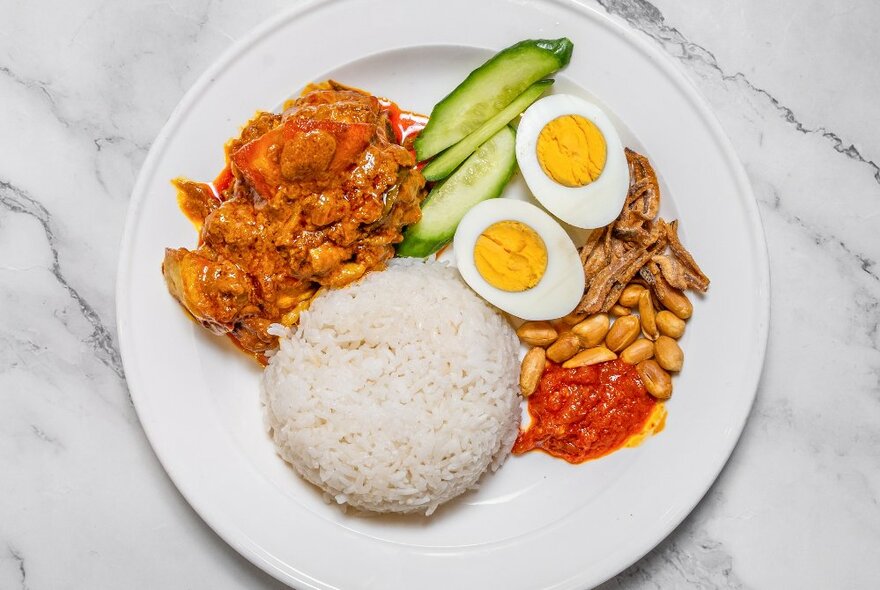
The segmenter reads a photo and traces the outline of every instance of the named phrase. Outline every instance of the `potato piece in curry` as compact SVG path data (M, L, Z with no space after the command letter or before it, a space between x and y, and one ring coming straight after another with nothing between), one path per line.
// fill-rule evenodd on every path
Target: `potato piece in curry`
M425 180L416 168L414 155L398 143L378 98L331 82L319 85L292 103L282 115L259 112L226 147L231 179L215 193L210 185L182 179L175 180L182 209L201 228L197 249L166 249L163 271L169 291L193 317L214 333L231 335L241 348L258 356L276 346L276 338L266 332L271 323L292 325L320 287L341 287L359 278L367 271L381 269L394 252L393 245L402 239L402 228L419 220Z

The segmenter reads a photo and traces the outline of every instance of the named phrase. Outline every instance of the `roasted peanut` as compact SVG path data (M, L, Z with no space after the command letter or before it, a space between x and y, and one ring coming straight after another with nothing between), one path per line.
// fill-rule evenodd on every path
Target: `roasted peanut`
M633 308L637 306L641 292L645 290L643 286L635 284L629 284L623 291L617 303L628 308Z
M533 347L527 353L522 361L519 381L521 392L524 397L528 397L535 391L546 364L546 352L543 348L537 347Z
M681 370L683 363L683 353L680 347L676 341L670 337L661 335L656 341L655 346L655 359L662 368L668 371L676 372Z
M607 361L614 360L618 357L614 352L602 346L597 346L579 352L563 364L563 368L573 368L592 365Z
M656 312L652 301L650 291L644 290L640 295L638 306L642 330L649 339L656 340L659 335L658 329L656 323Z
M603 342L609 329L610 323L609 317L605 314L595 314L574 326L571 330L580 340L581 347L589 348L594 347Z
M634 342L638 336L640 328L639 318L633 315L629 315L617 319L613 324L608 332L605 341L607 348L615 352L619 352Z
M551 320L550 321L551 326L557 331L558 334L571 330L569 324L565 322L563 318Z
M621 305L615 304L609 311L610 315L616 317L620 317L630 315L630 309Z
M516 331L517 335L522 342L528 345L533 346L546 347L553 343L558 337L558 333L549 322L543 321L530 321L522 324Z
M651 295L652 302L656 311L657 310L663 309L663 306L660 300L654 292L652 291Z
M560 319L560 320L570 326L576 325L585 319L589 315L585 312L578 312L575 310Z
M667 310L663 310L657 313L656 320L657 327L661 334L677 339L683 335L685 328L685 321L680 318L673 313Z
M681 319L686 320L692 315L693 307L686 295L682 291L672 288L666 290L658 291L658 297L665 308L669 310Z
M559 336L557 340L546 350L546 357L557 363L561 363L572 357L581 347L579 337L571 332L565 332Z
M672 382L671 377L654 359L649 359L640 362L637 366L637 370L640 377L648 392L657 399L665 400L672 396Z
M654 342L644 338L639 338L623 350L620 355L620 359L629 364L636 365L642 361L651 358L654 354Z

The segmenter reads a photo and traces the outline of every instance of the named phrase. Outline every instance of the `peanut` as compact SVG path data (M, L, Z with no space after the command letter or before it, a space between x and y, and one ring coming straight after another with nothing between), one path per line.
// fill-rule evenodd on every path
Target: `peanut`
M644 338L639 338L623 350L620 355L620 359L629 364L636 365L642 361L651 358L654 354L654 342Z
M658 291L658 297L665 308L669 310L681 319L685 320L692 316L693 306L685 294L681 291L673 288L666 290Z
M640 295L638 306L642 330L649 339L656 340L659 335L658 329L656 323L656 314L649 290L644 290Z
M570 330L569 324L565 322L563 318L551 320L549 322L555 331L560 334Z
M522 361L519 381L521 392L524 397L528 397L535 391L546 364L546 352L543 348L537 347L533 347L527 353Z
M615 304L609 311L610 314L615 317L620 317L630 315L630 309L621 305Z
M549 322L543 321L530 321L522 324L516 331L517 335L522 342L528 345L533 346L545 347L550 345L557 339L558 333Z
M602 346L598 346L581 351L563 364L563 368L573 368L592 365L611 360L615 360L617 356L614 352Z
M619 352L634 342L638 336L640 327L639 318L633 315L629 315L617 319L611 327L606 337L605 341L607 348L615 352Z
M664 369L668 371L677 372L681 370L683 363L683 353L677 342L673 339L667 336L661 336L656 340L655 347L655 358L658 364Z
M618 301L619 304L628 308L633 308L637 306L641 292L645 290L643 286L635 284L629 284L623 291Z
M661 310L656 317L656 324L661 334L677 339L683 335L685 328L685 321L681 319L673 313L667 310Z
M580 341L577 335L571 332L565 332L559 336L557 340L546 350L546 356L554 362L561 363L572 357L580 348Z
M588 315L586 312L577 312L576 309L562 318L561 317L561 321L570 326L577 324L584 320Z
M571 330L580 340L581 347L590 348L596 346L603 342L609 329L610 323L609 317L605 314L595 314L574 326Z
M655 398L663 400L670 398L672 393L672 382L671 377L654 359L648 359L640 362L637 366L637 371L648 392Z

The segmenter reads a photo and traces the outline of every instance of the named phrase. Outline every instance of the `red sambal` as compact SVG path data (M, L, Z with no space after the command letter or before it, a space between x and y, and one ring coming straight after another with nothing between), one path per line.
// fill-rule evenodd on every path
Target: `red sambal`
M532 421L528 429L520 432L513 448L515 455L536 449L572 463L579 463L603 456L621 447L634 435L641 433L658 402L647 392L639 377L635 366L616 360L591 366L567 369L548 361L536 390L528 399L528 408Z

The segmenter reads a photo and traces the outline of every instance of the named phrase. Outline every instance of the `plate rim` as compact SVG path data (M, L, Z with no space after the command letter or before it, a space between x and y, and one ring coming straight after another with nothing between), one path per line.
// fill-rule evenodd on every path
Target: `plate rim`
M638 561L676 530L710 490L727 464L742 435L754 405L765 365L770 325L771 283L768 246L757 200L745 169L725 131L705 97L674 58L624 21L574 0L534 0L538 3L556 4L575 10L617 35L649 58L680 89L723 153L724 159L731 165L748 225L755 233L753 240L758 267L754 270L758 283L756 308L761 315L755 320L760 332L755 339L758 348L752 354L754 369L744 382L744 392L749 398L741 419L736 422L736 435L729 437L722 458L714 468L706 470L707 478L701 485L702 489L670 516L667 527L658 533L645 536L629 559L599 568L600 574L567 579L566 583L598 585L623 571ZM284 583L298 587L319 588L322 582L288 564L288 568L297 572L301 577L295 577L274 566L253 540L238 538L235 527L226 524L191 498L167 458L159 452L153 442L156 432L141 419L138 400L144 399L145 391L126 376L135 372L133 356L124 352L133 347L130 317L124 304L127 298L133 246L132 236L140 213L148 197L146 187L173 132L200 96L226 66L244 54L263 37L288 23L326 4L347 2L352 0L306 0L301 3L284 9L262 21L229 46L209 65L184 94L163 125L152 144L139 172L129 200L118 259L115 290L115 307L118 342L127 386L141 426L154 454L177 490L208 527L237 552L266 573Z

